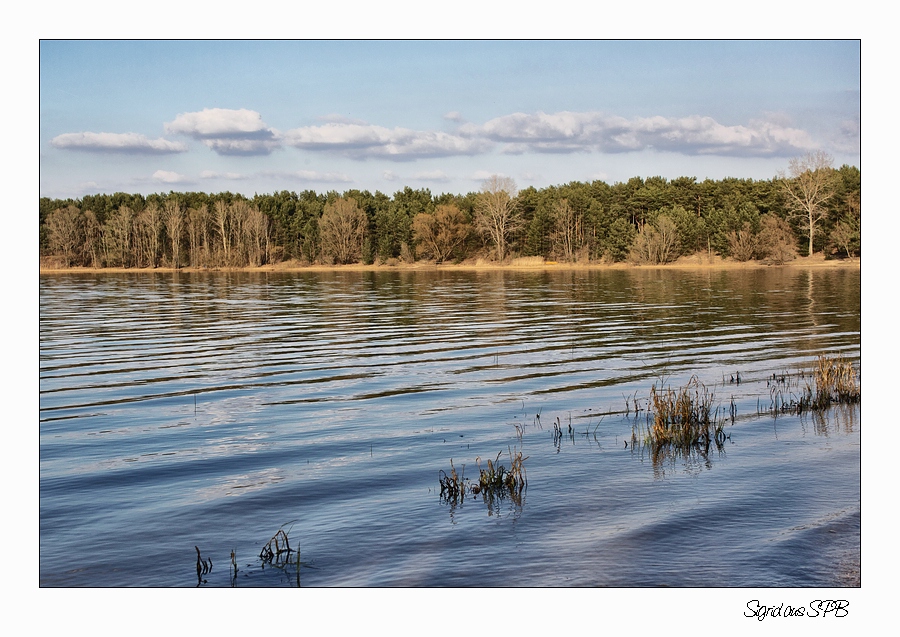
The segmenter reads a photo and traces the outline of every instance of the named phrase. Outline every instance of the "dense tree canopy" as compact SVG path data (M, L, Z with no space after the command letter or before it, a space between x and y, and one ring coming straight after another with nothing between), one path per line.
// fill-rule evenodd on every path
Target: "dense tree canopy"
M727 179L698 181L693 178L634 177L623 183L581 182L518 191L512 180L495 176L478 193L433 195L428 189L403 188L392 195L356 190L323 193L283 191L249 197L231 193L170 192L145 196L123 193L90 195L79 199L39 199L40 253L62 266L123 267L239 267L293 260L303 263L385 263L422 258L442 262L479 258L504 262L517 257L539 257L560 262L625 261L657 263L696 253L746 260L756 259L780 262L813 252L824 252L829 259L861 254L861 174L857 167L805 166L802 159L791 164L791 173L771 180ZM827 187L827 197L816 196L813 187ZM828 177L822 186L806 183L816 177ZM802 200L805 187L811 196Z

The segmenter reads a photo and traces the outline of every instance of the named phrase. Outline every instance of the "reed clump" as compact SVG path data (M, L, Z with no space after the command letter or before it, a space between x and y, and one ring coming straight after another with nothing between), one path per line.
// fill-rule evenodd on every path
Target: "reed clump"
M476 460L479 466L479 475L478 492L501 494L505 492L512 493L520 493L525 487L527 483L524 462L527 458L519 451L515 452L509 448L510 468L508 469L499 463L502 452L498 453L497 457L492 461L488 458L486 470L480 468L480 457Z
M457 473L451 457L450 463L451 467L450 475L442 470L439 471L440 496L442 500L454 504L461 502L464 498L468 489L468 481L463 477L465 466L464 464L461 473Z
M826 355L820 355L817 359L813 372L814 389L808 382L801 400L806 408L819 410L828 408L832 403L843 404L859 403L861 394L856 372L852 363L840 357L830 357Z
M851 362L839 357L820 355L814 364L811 375L801 372L797 377L774 376L767 383L770 388L771 400L767 411L775 415L784 414L801 415L805 412L822 412L835 404L850 405L860 403L861 393L858 373ZM792 383L796 386L797 394L790 390ZM764 413L758 404L757 413ZM800 390L801 380L804 386Z
M478 482L472 482L464 476L465 464L458 473L452 460L449 474L441 469L439 473L440 495L442 500L452 505L460 504L468 494L481 494L486 500L510 496L518 502L527 485L527 478L524 463L528 458L520 451L508 448L510 464L509 468L500 463L502 450L494 460L488 459L486 468L481 468L481 457L476 458L479 470Z
M650 395L646 441L651 448L658 449L666 446L687 447L698 445L708 446L712 440L719 441L724 439L724 418L718 418L719 407L714 405L714 392L711 391L694 375L686 385L677 389L651 387Z

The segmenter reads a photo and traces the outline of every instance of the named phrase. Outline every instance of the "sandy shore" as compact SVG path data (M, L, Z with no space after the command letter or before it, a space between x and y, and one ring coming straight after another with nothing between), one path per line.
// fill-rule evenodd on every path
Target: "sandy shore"
M357 271L432 271L543 270L577 271L586 270L638 270L642 269L737 270L771 268L799 268L860 269L860 258L827 260L818 254L811 257L802 257L782 265L776 266L754 261L739 262L714 256L710 259L705 255L694 255L680 258L673 263L653 266L624 263L607 264L601 263L564 263L546 262L542 263L524 262L504 264L474 260L457 264L437 264L433 262L423 261L410 264L400 263L393 265L382 264L323 265L305 265L293 260L259 267L227 268L179 268L181 272L237 271L246 272ZM174 268L96 268L78 267L66 268L52 267L41 262L40 274L69 273L88 273L155 272L174 272Z

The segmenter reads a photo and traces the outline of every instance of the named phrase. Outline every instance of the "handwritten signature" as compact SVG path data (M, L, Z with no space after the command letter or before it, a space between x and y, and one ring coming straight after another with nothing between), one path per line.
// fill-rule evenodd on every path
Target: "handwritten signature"
M816 599L805 605L794 606L783 603L776 605L764 605L758 600L754 599L746 603L747 610L743 612L744 617L755 618L760 621L769 617L773 618L786 617L834 617L838 618L845 617L849 614L849 600L824 600Z

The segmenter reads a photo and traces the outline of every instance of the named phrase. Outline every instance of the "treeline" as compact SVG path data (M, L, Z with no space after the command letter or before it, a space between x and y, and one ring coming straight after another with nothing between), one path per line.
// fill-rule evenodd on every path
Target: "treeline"
M578 182L538 189L531 187L518 191L511 180L497 177L487 180L479 193L432 195L429 190L405 188L391 195L357 190L323 193L285 191L248 197L233 193L101 194L72 200L40 198L40 248L42 257L52 257L59 265L99 267L228 267L257 266L293 259L303 263L392 263L427 259L445 263L474 258L504 262L516 257L541 257L552 261L664 263L697 252L740 260L761 259L779 263L815 251L832 258L860 255L860 170L847 165L826 171L827 197L805 210L791 192L803 187L804 173L770 180L731 179L698 181L692 178L635 177L623 183Z

